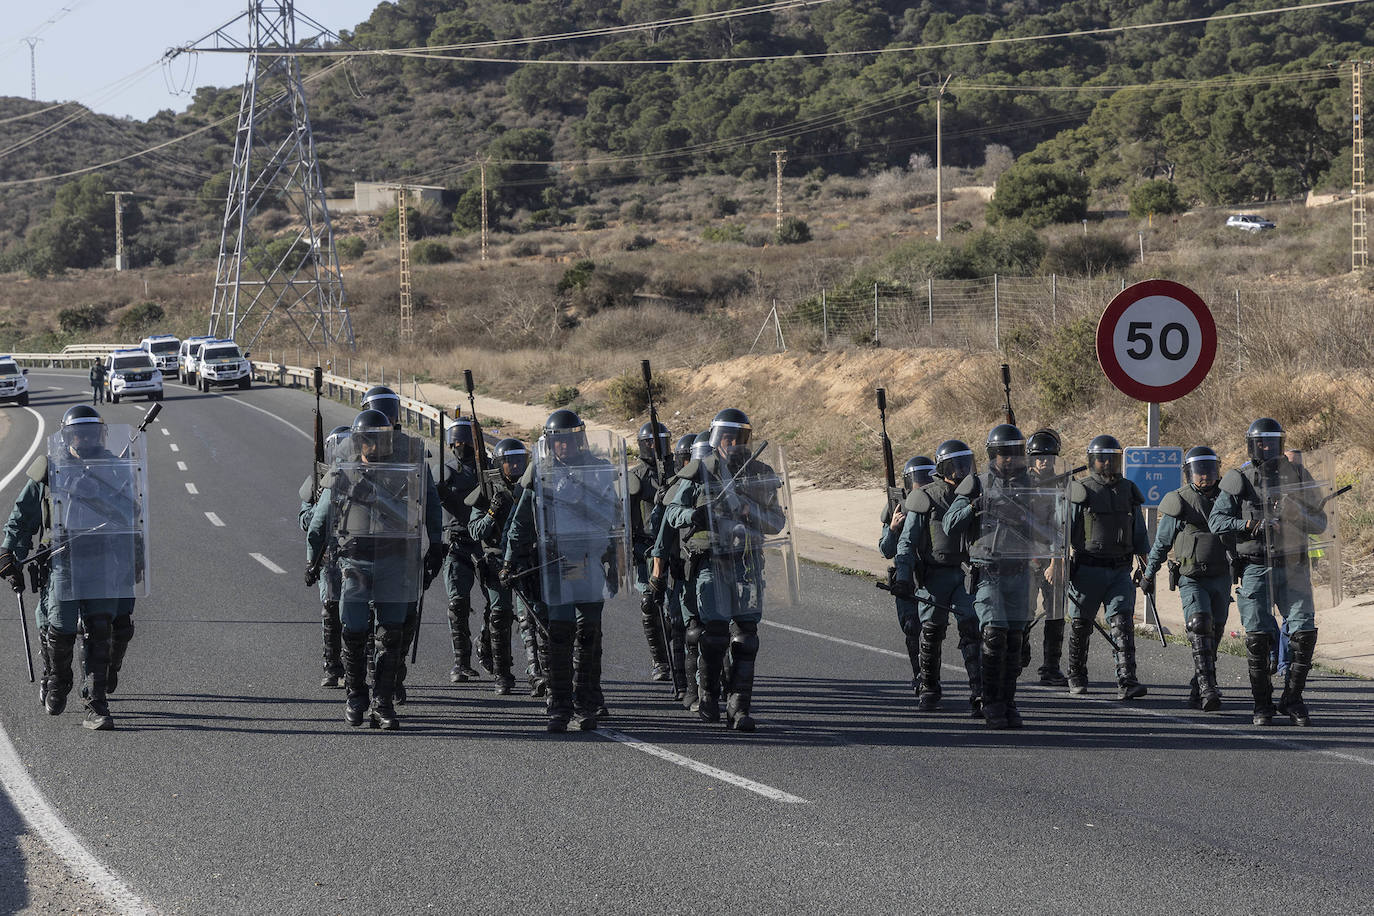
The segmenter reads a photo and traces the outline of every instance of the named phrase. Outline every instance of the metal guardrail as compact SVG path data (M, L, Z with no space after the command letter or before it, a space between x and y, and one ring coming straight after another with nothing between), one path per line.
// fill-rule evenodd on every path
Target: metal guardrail
M299 367L269 361L251 360L253 378L282 386L297 387L308 389L313 386L313 368ZM421 431L428 436L437 438L439 417L443 409L419 400L401 395L399 391L402 425ZM363 395L374 385L325 372L323 376L323 394L333 400L355 406L360 403Z
M134 348L138 345L116 344L75 344L66 346L61 353L14 353L10 354L21 366L28 363L41 364L37 368L55 368L63 366L79 364L83 366L88 365L93 357L103 356L115 350Z

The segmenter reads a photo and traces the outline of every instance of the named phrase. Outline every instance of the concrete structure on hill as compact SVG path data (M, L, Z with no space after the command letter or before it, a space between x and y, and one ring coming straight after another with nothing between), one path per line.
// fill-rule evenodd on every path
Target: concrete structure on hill
M396 206L397 194L397 183L381 182L354 182L354 198L340 198L326 200L327 208L334 213L364 213L385 211ZM437 186L427 186L407 185L409 200L412 206L417 202L428 201L437 205L442 204L445 189Z

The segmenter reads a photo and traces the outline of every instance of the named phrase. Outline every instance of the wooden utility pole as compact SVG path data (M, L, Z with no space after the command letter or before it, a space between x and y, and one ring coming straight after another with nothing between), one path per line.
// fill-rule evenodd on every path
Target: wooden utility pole
M125 197L132 196L133 192L125 191L105 192L114 198L115 230L116 237L115 270L120 271L126 269L126 264L122 216Z
M783 167L786 161L785 150L772 150L775 160L775 227L780 231L782 223L782 179Z
M942 174L943 169L942 146L942 102L948 83L952 77L952 73L938 87L936 95L937 133L936 144L936 162L937 208L937 241L943 241L943 197Z
M481 224L480 228L481 248L480 260L484 262L488 259L488 210L486 178L487 174L487 160L483 159L480 168L480 216Z
M407 188L403 186L397 188L398 202L398 231L400 246L400 332L402 340L408 342L413 341L414 334L408 230L407 209Z
M1368 244L1365 198L1365 175L1362 121L1362 77L1363 61L1355 60L1352 64L1352 112L1353 134L1352 163L1352 271L1367 268Z

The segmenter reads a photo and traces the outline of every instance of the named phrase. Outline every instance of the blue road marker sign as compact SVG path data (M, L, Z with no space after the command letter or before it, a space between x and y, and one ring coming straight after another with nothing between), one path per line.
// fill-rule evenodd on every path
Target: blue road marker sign
M1165 495L1183 486L1183 449L1176 447L1127 447L1124 451L1124 476L1136 484L1145 498L1145 507L1157 508Z

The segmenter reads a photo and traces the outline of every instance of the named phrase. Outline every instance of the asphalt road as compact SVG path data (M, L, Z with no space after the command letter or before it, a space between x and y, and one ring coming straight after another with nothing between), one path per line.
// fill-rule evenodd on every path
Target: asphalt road
M1374 912L1374 868L1367 853L1374 765L1374 685L1322 674L1308 684L1316 728L1251 728L1243 658L1219 660L1227 701L1218 715L1182 708L1191 661L1186 648L1140 641L1140 669L1151 695L1129 705L1114 702L1106 643L1093 647L1094 692L1088 699L1023 685L1024 731L991 733L969 717L952 638L947 644L944 711L917 716L891 601L866 581L803 564L803 603L774 612L762 627L754 736L696 722L650 682L637 605L623 597L607 606L605 688L613 716L600 733L546 736L538 700L493 696L490 681L451 686L442 588L432 590L400 733L349 729L342 721L342 691L319 690L318 602L301 581L304 542L296 524L297 489L310 467L311 399L271 387L206 396L173 382L149 447L153 493L152 595L136 607L137 634L112 705L119 729L107 734L83 730L78 696L60 719L42 715L24 672L12 609L0 619L0 722L41 791L89 850L152 907L165 913L688 912L1205 913ZM32 371L33 406L51 428L86 389L75 373ZM0 478L20 461L38 424L30 413L7 407ZM104 407L109 422L138 422L141 403ZM351 420L352 410L328 404L325 428ZM17 475L0 493L8 508L23 479ZM21 890L0 911L24 909Z

